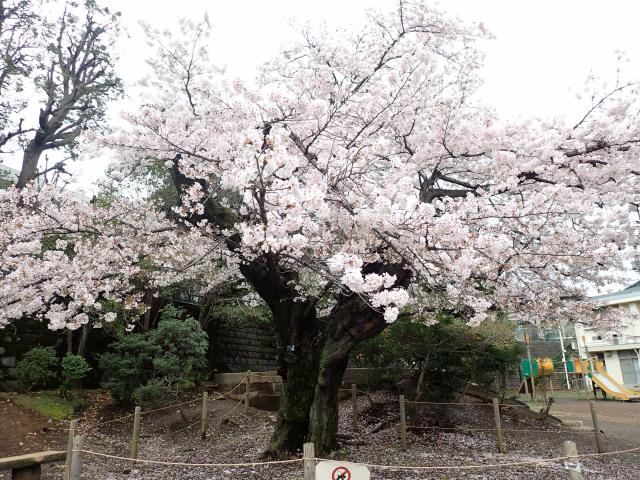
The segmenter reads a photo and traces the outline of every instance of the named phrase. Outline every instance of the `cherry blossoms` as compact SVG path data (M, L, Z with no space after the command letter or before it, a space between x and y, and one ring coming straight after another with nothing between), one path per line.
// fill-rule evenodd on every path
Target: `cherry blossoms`
M104 142L119 152L122 176L143 164L160 162L183 180L183 204L178 210L185 219L196 219L232 246L231 253L243 263L267 254L274 255L281 269L298 271L296 286L302 298L321 295L326 284L361 297L390 323L405 309L429 315L443 309L461 312L476 324L497 308L528 312L532 319L553 321L576 320L591 315L592 306L584 300L587 287L610 280L603 273L631 257L638 238L637 221L628 208L638 198L640 167L638 156L637 86L620 84L595 96L584 117L573 123L557 120L526 120L508 124L474 101L481 56L473 44L488 35L481 26L464 26L424 6L402 2L394 15L374 15L366 28L358 32L304 32L303 40L263 66L257 83L226 79L211 65L201 40L203 25L183 23L180 41L166 35L153 66L161 81L144 83L147 102L136 112L125 114L132 126ZM398 286L392 273L365 272L367 264L399 264L413 275L409 286ZM222 221L204 213L207 202L234 214Z
M117 314L104 308L104 302L114 302L130 313L133 321L143 308L140 287L157 288L194 278L207 282L205 290L228 277L234 271L229 263L226 269L215 268L214 260L226 262L215 242L206 238L197 230L179 230L150 203L118 200L105 205L87 201L49 185L38 188L32 183L28 188L0 190L0 270L3 274L0 283L0 326L26 316L35 316L45 319L51 329L76 328L91 321L95 323L115 320Z

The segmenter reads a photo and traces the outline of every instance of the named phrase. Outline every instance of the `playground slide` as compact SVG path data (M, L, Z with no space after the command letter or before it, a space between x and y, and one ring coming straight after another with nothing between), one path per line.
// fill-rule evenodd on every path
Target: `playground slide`
M621 385L612 378L608 374L603 363L599 361L595 364L597 372L604 375L608 377L615 383L620 386L620 387L629 397L634 398L640 395L640 391L633 389L628 388L623 385Z
M634 392L629 391L615 380L608 374L605 372L593 372L591 376L592 381L605 392L615 398L623 400L640 399L640 395Z

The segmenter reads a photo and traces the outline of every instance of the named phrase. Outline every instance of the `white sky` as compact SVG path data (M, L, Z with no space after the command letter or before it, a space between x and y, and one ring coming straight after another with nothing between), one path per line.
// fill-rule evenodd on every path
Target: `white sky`
M432 3L465 21L481 21L497 36L494 40L483 42L483 49L487 55L484 73L486 84L483 93L488 101L504 113L543 114L563 113L570 95L568 87L579 88L590 71L610 80L616 73L615 50L625 51L631 61L624 70L631 76L640 76L640 47L637 24L640 4L630 0L591 1L587 0L539 0L527 2L515 0L445 0ZM120 11L133 39L123 41L122 63L126 68L125 76L128 81L136 80L145 52L137 23L141 19L158 26L172 26L179 16L199 18L207 11L214 28L211 49L213 57L233 75L251 76L255 66L277 53L281 46L298 34L290 21L316 23L325 22L330 26L359 25L364 18L366 8L392 10L398 3L394 0L278 0L267 2L260 0L182 0L178 3L154 0L105 0L107 4Z

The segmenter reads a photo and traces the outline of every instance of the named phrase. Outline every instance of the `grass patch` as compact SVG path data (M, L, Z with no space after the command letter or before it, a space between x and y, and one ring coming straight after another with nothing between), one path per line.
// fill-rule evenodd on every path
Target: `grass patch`
M49 417L55 420L60 420L73 418L74 412L83 407L85 402L83 398L75 395L69 398L62 397L56 392L39 392L30 394L10 393L1 393L0 396L9 400L25 408L36 412L44 416Z

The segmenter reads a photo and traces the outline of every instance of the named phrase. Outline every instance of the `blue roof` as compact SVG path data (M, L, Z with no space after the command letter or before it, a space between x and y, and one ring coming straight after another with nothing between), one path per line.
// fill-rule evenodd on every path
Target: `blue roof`
M622 292L632 292L640 291L640 281L637 282L622 290Z
M594 296L593 299L604 301L620 301L622 304L628 298L630 299L637 296L640 292L640 281L638 281L620 291L602 295Z

